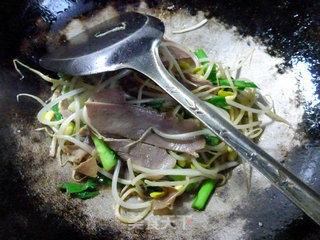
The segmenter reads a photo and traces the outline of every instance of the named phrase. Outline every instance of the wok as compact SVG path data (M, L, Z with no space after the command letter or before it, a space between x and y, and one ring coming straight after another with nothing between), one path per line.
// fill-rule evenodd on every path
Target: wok
M202 47L215 59L230 65L238 58L255 49L251 63L243 69L242 74L258 83L262 92L273 97L277 112L293 124L290 128L279 123L266 124L264 133L259 142L261 146L295 173L316 190L320 191L319 102L319 40L320 4L316 1L263 1L251 2L225 1L217 2L197 1L92 1L45 0L41 1L5 1L1 3L0 39L1 43L0 90L0 151L1 155L0 182L0 213L1 239L119 239L319 239L320 228L284 197L257 172L253 170L251 192L247 193L244 177L240 166L233 171L233 175L226 186L217 189L205 211L200 213L190 209L190 199L178 202L174 214L166 216L150 216L142 222L132 225L122 224L114 217L112 199L107 191L92 200L83 201L76 199L67 200L57 189L58 183L70 179L68 167L60 168L55 160L48 158L49 139L44 133L33 131L40 126L36 121L35 114L39 106L33 101L24 99L18 104L15 97L18 93L27 92L44 98L48 95L49 85L24 70L25 79L19 80L20 76L13 70L12 59L17 57L31 66L38 68L38 58L48 49L54 49L55 43L65 40L89 26L109 18L122 11L136 11L153 15L162 19L166 26L168 37L193 48ZM201 21L205 17L210 19L206 25L195 31L178 35L172 34L172 30L180 29Z

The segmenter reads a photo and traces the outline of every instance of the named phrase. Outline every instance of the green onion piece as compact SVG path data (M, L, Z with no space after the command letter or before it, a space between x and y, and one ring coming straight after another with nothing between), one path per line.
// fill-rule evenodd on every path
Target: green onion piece
M216 180L208 179L210 180L206 180L202 185L197 195L192 204L192 208L196 209L200 211L204 210L206 204L210 196L213 191L216 184Z
M255 84L251 82L248 82L240 80L232 80L235 87L238 87L239 90L245 90L243 89L247 87L252 88L257 88L259 87ZM219 81L219 86L230 86L230 84L228 80L226 79L220 78ZM217 84L217 82L214 83Z
M224 107L229 106L229 105L226 101L224 96L219 96L215 97L205 100L215 106L223 108Z
M207 79L208 80L214 83L215 82L217 81L217 77L216 76L217 72L216 68L216 64L214 64L210 73ZM206 66L204 70L204 73L206 73L208 66Z
M57 120L57 121L62 119L62 116L59 111L59 105L57 104L51 107L51 111L52 109L55 115L55 120Z
M207 58L208 58L208 57L204 50L203 49L199 49L194 52L194 53L197 57L198 59ZM208 63L208 61L206 61L204 62L200 63L203 65Z
M97 188L98 186L98 185L95 181L95 179L91 179L91 177L85 184L69 182L66 182L60 185L59 184L59 189L64 190L68 193L70 194L74 193L78 193L87 190L93 190Z
M66 182L60 185L59 186L60 190L63 190L67 192L73 198L87 199L90 198L97 196L100 192L96 190L98 187L100 182L101 183L106 183L106 180L100 177L104 175L98 175L98 177L96 178L88 177L88 179L86 183L80 183ZM112 181L109 178L110 182Z
M207 79L208 80L212 82L215 82L217 80L216 75L217 71L216 70L216 64L214 64L210 73ZM195 52L194 52L198 59L207 58L208 58L207 54L205 53L203 49L199 49ZM205 61L200 63L202 64L200 65L204 65L208 63L209 63L209 61ZM203 71L204 75L205 74L208 68L208 66L206 66Z
M98 153L99 153L100 160L101 160L103 168L107 171L111 170L116 164L116 161L117 163L115 152L110 149L106 143L102 140L93 135L91 136Z
M65 190L66 192L70 194L71 193L76 193L81 192L85 190L86 190L86 186L84 184L68 182L66 182L64 183L60 185L59 184L59 189L61 190Z
M155 101L147 102L140 105L145 106L149 106L155 109L157 109L161 108L163 104L165 101L163 100L153 100Z
M214 146L218 145L219 141L219 138L215 136L211 136L207 134L205 135L204 136L204 137L206 141L207 144L213 146Z
M73 198L88 199L96 196L99 195L99 191L94 191L90 192L88 191L84 191L82 192L71 194L72 199Z

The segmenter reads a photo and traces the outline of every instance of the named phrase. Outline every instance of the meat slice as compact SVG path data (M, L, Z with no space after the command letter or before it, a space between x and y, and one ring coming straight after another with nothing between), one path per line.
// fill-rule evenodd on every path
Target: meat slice
M88 155L88 153L79 147L75 145L66 145L65 147L65 151L68 156L68 161L69 161L76 164L80 164Z
M76 171L87 176L93 177L97 177L98 167L96 159L93 157L91 157L84 162L83 162L75 168L75 172Z
M118 89L105 89L93 95L92 98L94 102L109 103L124 104L125 102L125 94L122 90Z
M191 60L191 62L193 62L190 56L187 52L182 50L179 48L172 46L168 46L168 48L170 51L170 52L177 61L182 60ZM174 45L181 45L173 41L166 39L161 40L166 43L172 44Z
M129 147L125 147L129 144L133 142L132 140L124 140L120 141L115 139L115 141L108 141L108 144L122 159L127 160L130 158L132 163L140 166L152 169L171 169L176 165L176 160L171 157L166 151L166 150L155 146L143 143L138 143L133 145Z
M101 134L106 136L111 135L128 138L128 139L137 140L151 127L156 128L161 131L170 134L176 134L190 132L198 130L198 127L192 119L184 120L178 120L168 116L165 114L160 114L150 109L136 106L115 104L93 103L86 103L88 117L93 127L95 127ZM161 137L150 131L142 140L142 142L166 149L173 150L179 152L185 152L197 157L198 155L195 151L202 149L205 145L205 141L203 137L194 137L182 140L174 140Z
M193 60L188 53L187 53L179 48L171 46L168 46L168 48L173 57L179 62L179 61L183 61L189 63L193 68L195 65L195 64ZM163 63L166 68L170 67L169 66L169 62L168 59L165 58L160 51L160 56ZM163 42L167 42L167 43L175 45L176 43L170 40L164 39L163 38Z
M189 73L185 73L186 78L192 82L197 84L200 85L212 85L212 83L210 81L198 78L194 75Z

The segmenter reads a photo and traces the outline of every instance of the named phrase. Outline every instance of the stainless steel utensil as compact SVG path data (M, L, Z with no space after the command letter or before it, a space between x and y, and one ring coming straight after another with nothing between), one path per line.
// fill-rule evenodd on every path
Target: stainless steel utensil
M158 50L164 31L164 24L158 19L154 17L131 12L120 15L96 26L76 36L57 49L52 53L40 59L40 65L47 69L54 71L76 76L81 75L86 75L127 68L136 70L144 74L150 78L219 137L238 153L240 157L248 162L259 171L268 179L284 194L316 222L320 225L320 196L263 150L243 135L227 121L205 103L195 96L173 77L168 72L163 65L159 57Z

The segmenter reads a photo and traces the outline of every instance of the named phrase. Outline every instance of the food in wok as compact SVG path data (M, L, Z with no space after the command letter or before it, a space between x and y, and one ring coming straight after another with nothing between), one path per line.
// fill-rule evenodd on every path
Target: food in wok
M23 92L17 97L27 96L36 99L42 106L36 117L43 126L37 130L45 130L52 139L49 153L50 157L55 157L61 165L73 164L72 181L63 183L58 187L70 197L85 199L97 196L105 185L110 185L115 204L115 214L122 222L133 223L142 219L152 210L157 213L174 208L174 203L177 197L183 198L185 194L196 194L191 207L197 210L203 210L214 188L224 185L230 176L231 170L242 162L235 152L211 132L152 81L143 75L128 69L115 72L79 77L68 76L58 72L59 78L51 78L17 60L14 60L15 67L21 74L20 65L27 68L52 84L52 96L45 101L35 96ZM193 93L216 111L250 139L255 140L263 133L263 127L259 117L264 114L274 120L289 124L286 120L274 113L272 100L262 96L257 85L249 80L240 77L240 70L245 60L234 69L217 62L211 61L203 49L191 50L178 43L164 39L159 48L161 59L168 71Z

